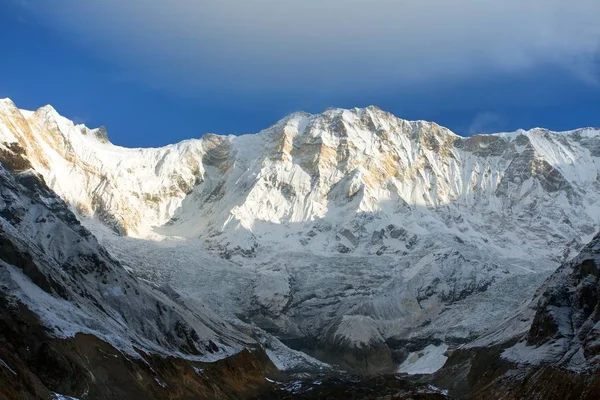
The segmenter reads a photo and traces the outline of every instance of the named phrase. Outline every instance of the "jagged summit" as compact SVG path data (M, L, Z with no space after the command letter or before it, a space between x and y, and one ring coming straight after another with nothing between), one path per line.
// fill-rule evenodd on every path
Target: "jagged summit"
M402 120L376 107L326 110L323 114L294 113L256 135L230 136L209 135L160 148L146 149L127 149L109 144L104 127L91 130L61 117L51 106L45 106L34 112L21 111L8 99L3 99L1 142L15 144L23 155L71 205L81 216L98 218L122 233L145 237L160 233L162 228L178 236L218 236L227 230L228 225L241 226L251 232L257 221L272 223L303 222L324 218L333 206L361 212L386 212L384 205L391 204L430 208L470 206L488 208L492 214L499 209L512 210L509 199L501 200L511 184L523 187L520 196L528 198L540 188L539 196L565 187L568 203L573 201L575 192L581 195L587 185L595 180L597 172L594 160L600 146L598 131L590 128L560 133L539 129L503 134L463 138L434 123ZM207 221L189 232L184 220L186 210L199 217L209 202L222 199L224 209L211 211ZM65 182L83 182L84 189L74 189ZM187 218L191 225L198 225L194 218ZM188 204L192 197L197 198L196 205ZM524 185L530 178L533 185Z

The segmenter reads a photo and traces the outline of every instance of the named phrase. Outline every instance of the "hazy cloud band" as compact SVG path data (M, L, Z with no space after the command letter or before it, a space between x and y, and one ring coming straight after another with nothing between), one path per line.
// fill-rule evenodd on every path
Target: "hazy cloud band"
M83 38L82 42L124 63L143 80L172 89L192 92L215 87L234 90L316 89L355 90L370 86L409 85L418 82L438 82L474 76L513 73L548 66L563 68L591 82L597 81L597 67L600 44L600 1L594 0L316 0L85 0L59 0L53 1L27 0L28 6L48 20Z

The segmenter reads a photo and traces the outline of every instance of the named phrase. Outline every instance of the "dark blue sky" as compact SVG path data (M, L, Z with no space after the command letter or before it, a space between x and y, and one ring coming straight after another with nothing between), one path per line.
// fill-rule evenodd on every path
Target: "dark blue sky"
M106 125L112 143L127 146L157 146L199 136L206 132L239 134L258 131L293 111L319 112L328 107L360 107L374 104L403 118L433 120L463 135L478 132L504 131L541 126L556 130L563 130L585 126L600 126L600 88L596 80L598 69L595 63L587 80L560 64L540 63L531 68L498 70L475 69L464 74L410 80L386 79L387 68L371 83L369 74L379 73L377 59L361 64L350 59L346 62L357 67L344 80L328 83L328 79L309 79L304 71L328 70L327 60L306 60L296 71L284 64L280 67L268 57L261 66L265 74L240 73L243 69L229 71L231 59L212 57L211 68L177 70L177 65L157 68L150 58L139 64L122 57L123 48L115 49L97 40L98 32L89 32L96 40L85 40L86 30L69 29L42 13L32 11L20 1L8 0L0 4L0 43L3 55L0 64L0 97L10 97L20 108L33 109L50 103L64 116L92 127ZM438 62L441 69L448 58L424 58L423 63ZM168 57L163 45L157 44L157 57ZM268 69L271 65L278 74L270 85ZM129 49L135 49L139 42L131 42ZM152 51L153 41L144 43ZM354 56L361 59L359 48ZM128 41L126 31L121 40ZM191 83L186 91L186 79Z

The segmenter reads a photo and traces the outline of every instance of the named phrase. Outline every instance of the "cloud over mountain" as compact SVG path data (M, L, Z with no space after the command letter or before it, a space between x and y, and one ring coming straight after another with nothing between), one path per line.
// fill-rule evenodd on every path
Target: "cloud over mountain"
M325 86L333 90L358 90L392 84L400 87L417 82L445 81L497 74L515 73L541 68L563 68L590 82L597 82L597 63L600 46L600 3L593 0L576 0L568 2L556 0L427 0L423 1L395 0L253 0L169 0L126 1L110 0L60 0L51 4L37 0L29 0L26 4L45 18L81 36L84 43L118 58L129 65L139 78L173 89L192 92L215 87L250 91L285 87L289 89Z

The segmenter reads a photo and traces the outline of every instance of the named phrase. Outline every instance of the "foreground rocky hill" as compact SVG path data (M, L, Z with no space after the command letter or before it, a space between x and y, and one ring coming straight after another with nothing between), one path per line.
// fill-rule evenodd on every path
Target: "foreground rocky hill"
M6 160L18 155L54 190L115 258L137 277L175 290L185 304L203 303L231 324L241 320L276 335L283 343L326 361L359 372L393 372L411 353L437 355L436 365L445 359L444 352L481 335L518 309L562 262L574 256L599 228L600 204L599 166L600 140L599 130L587 129L558 133L542 129L463 138L433 123L404 121L374 107L348 110L333 109L317 115L295 113L257 134L238 136L205 135L200 139L154 149L128 149L111 145L103 128L93 129L71 123L48 105L34 112L19 110L10 100L0 101L0 148ZM279 367L290 368L286 360L278 358Z

